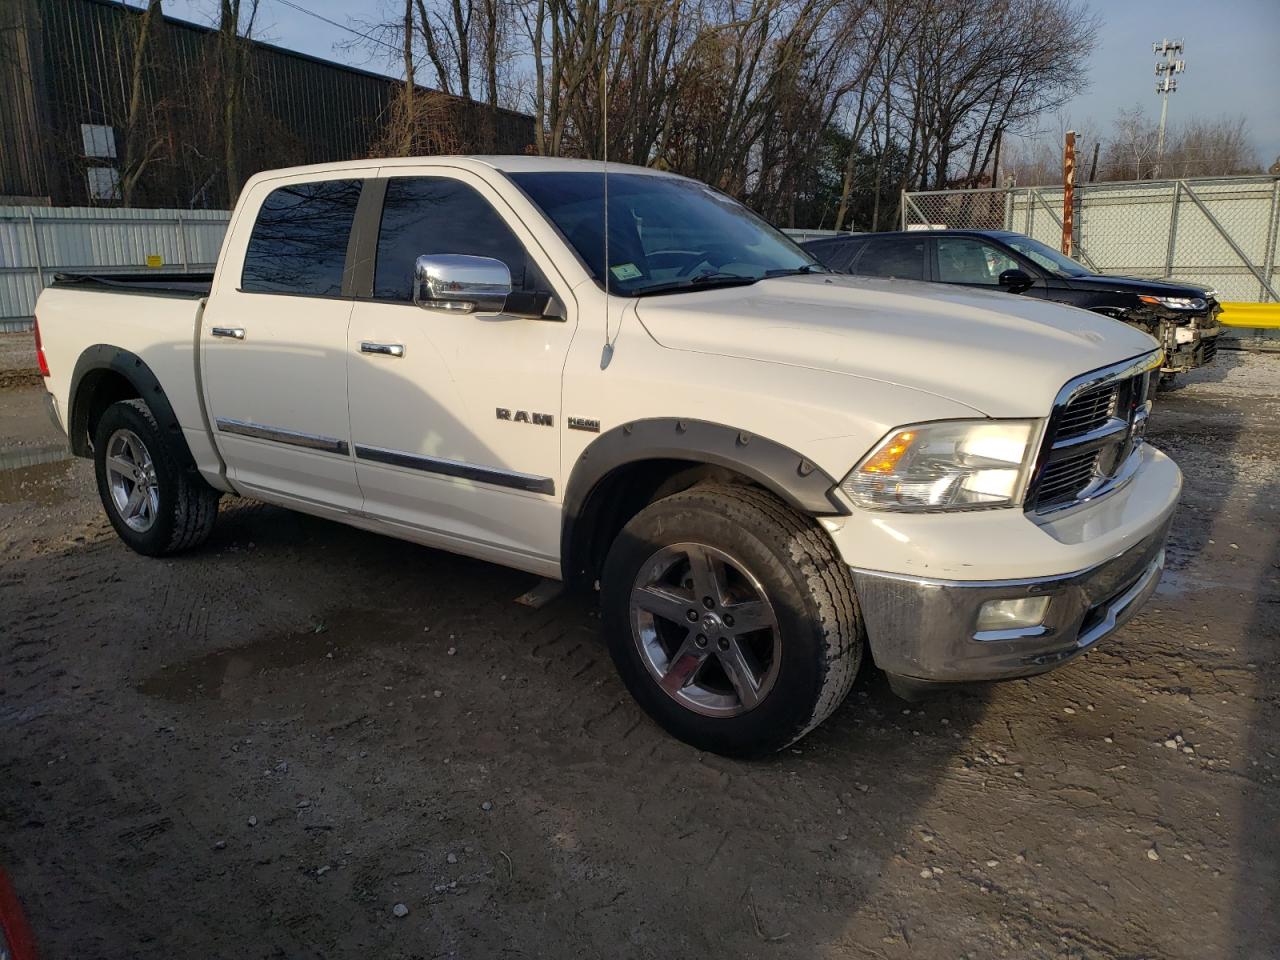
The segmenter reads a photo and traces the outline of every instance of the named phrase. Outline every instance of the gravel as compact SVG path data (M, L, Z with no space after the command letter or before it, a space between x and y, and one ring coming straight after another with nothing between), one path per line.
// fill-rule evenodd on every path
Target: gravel
M243 500L225 499L210 543L189 555L156 562L123 549L101 514L88 464L67 460L0 472L0 858L24 901L43 956L159 960L180 956L535 956L734 956L792 960L844 957L1159 957L1163 960L1280 956L1280 762L1275 643L1280 627L1280 355L1264 381L1254 360L1229 357L1219 374L1237 386L1245 364L1263 389L1233 393L1211 379L1160 396L1149 437L1181 465L1186 480L1159 591L1136 618L1086 656L1045 676L903 705L869 666L844 705L793 752L750 764L701 754L666 736L642 715L614 674L591 599L564 596L537 610L513 603L537 578ZM36 390L0 388L0 447L53 444ZM237 841L226 833L248 808L263 827ZM413 903L414 925L386 924L396 902ZM1166 739L1186 758L1172 772Z

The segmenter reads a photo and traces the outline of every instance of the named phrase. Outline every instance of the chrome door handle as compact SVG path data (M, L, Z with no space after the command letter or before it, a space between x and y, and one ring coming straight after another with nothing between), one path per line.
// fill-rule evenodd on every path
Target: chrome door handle
M379 343L367 341L362 341L360 345L360 349L362 353L384 355L398 358L404 356L404 346L400 344L395 344Z
M215 327L211 327L211 335L215 337L226 338L231 338L239 340L243 340L245 336L245 329L237 327Z

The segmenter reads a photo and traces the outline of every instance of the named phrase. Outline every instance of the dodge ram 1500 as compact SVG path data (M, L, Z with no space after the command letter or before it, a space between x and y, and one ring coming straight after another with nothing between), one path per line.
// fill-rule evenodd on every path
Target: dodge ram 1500
M843 700L865 654L909 697L945 684L1030 676L1071 660L1117 629L1156 588L1182 475L1172 461L1142 439L1162 354L1152 337L1110 318L1043 301L972 289L834 274L738 203L698 181L642 168L595 163L530 157L438 158L351 162L259 173L243 189L212 276L61 277L37 302L37 338L52 411L77 454L93 458L103 507L125 544L150 556L196 547L209 534L221 495L241 495L600 590L604 636L624 682L645 710L674 735L707 750L745 756L782 748L815 727Z

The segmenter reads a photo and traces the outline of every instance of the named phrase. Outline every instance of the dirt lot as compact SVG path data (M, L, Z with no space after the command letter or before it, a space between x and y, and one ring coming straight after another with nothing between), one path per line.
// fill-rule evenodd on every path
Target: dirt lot
M1138 619L1090 656L1047 677L907 706L869 675L832 719L797 749L752 765L700 754L663 736L626 697L597 638L590 604L565 598L537 611L513 603L533 578L248 502L226 500L211 544L173 562L141 559L120 545L99 510L88 463L59 459L34 387L8 386L0 399L0 651L0 849L48 958L298 957L1247 958L1280 957L1280 669L1280 357L1230 354L1158 403L1151 438L1179 459L1188 477L1162 590Z

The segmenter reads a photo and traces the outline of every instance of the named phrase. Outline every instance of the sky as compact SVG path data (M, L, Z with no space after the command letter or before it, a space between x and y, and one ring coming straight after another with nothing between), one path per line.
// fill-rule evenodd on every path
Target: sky
M1280 24L1280 0L1091 0L1091 8L1104 18L1098 45L1089 63L1090 89L1066 107L1061 118L1046 118L1045 128L1056 134L1060 124L1105 135L1118 110L1141 104L1152 118L1159 117L1160 99L1155 93L1154 57L1150 44L1163 38L1182 39L1187 70L1177 77L1178 89L1170 98L1169 116L1171 125L1186 117L1244 116L1263 169L1280 155ZM297 11L300 6L341 25L352 24L352 17L379 20L387 0L261 0L257 38L301 52L381 72L398 73L391 60L364 50L345 49L340 45L356 39L350 31ZM166 14L206 24L215 17L216 0L164 0Z

